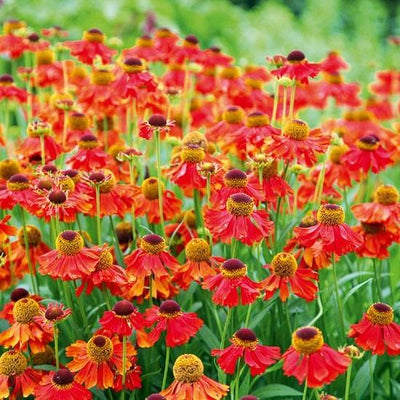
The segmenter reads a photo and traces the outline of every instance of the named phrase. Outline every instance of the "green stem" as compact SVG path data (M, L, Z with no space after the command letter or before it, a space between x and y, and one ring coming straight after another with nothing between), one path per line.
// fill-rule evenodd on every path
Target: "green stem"
M245 322L245 327L248 327L249 322L251 314L252 304L250 304L249 306L248 304L247 310Z
M302 400L306 400L307 396L307 381L305 381L304 385L304 389L303 393Z
M377 299L380 303L381 299L381 293L380 278L378 275L378 273L376 264L376 260L377 259L373 258L373 266L375 282L377 294Z
M283 125L284 124L286 117L287 99L287 88L285 85L283 88L283 108L282 115L281 119Z
M97 242L100 247L101 243L101 222L100 203L100 186L96 184L95 186L96 200L96 224L97 238Z
M164 390L166 386L167 377L168 373L169 366L170 352L170 347L168 346L166 346L166 350L165 361L163 378L162 383L162 390Z
M162 235L165 239L165 228L164 224L163 205L163 189L162 185L161 166L161 150L160 135L159 130L155 130L156 146L157 168L158 191L159 212L160 216L160 222L162 233Z
M55 350L56 366L57 371L59 368L59 351L58 334L58 330L57 323L55 323L53 328L54 330L54 342Z
M151 273L149 277L149 307L152 307L153 305L153 294L152 296L153 288L153 274Z
M41 165L44 166L45 164L45 151L44 136L45 135L41 134L39 136L40 141L41 157Z
M370 383L370 400L374 400L374 387L373 372L373 368L372 355L371 353L369 361Z
M211 176L209 175L207 175L206 188L206 192L207 206L210 207L211 205L210 199L211 191Z
M313 326L318 319L323 315L323 306L320 293L320 290L318 290L317 295L317 302L319 310L319 311L316 317L306 325L310 326Z
M271 122L271 126L274 127L275 127L276 118L278 106L279 100L279 89L280 85L279 85L278 81L276 81L276 85L274 97L273 110Z
M296 87L296 83L294 80L294 83L292 87L291 88L290 101L290 105L289 116L290 118L294 118L294 107L295 95Z
M341 329L341 339L345 341L345 329L343 311L341 299L339 293L337 276L336 269L335 255L333 252L332 257L332 265L333 269L334 283L336 296L337 304L339 312L339 316Z
M227 311L226 318L222 334L221 339L220 345L220 349L223 349L225 345L226 336L228 331L229 325L231 318L232 314L232 310L229 306Z
M120 266L125 267L123 256L122 252L119 246L118 240L113 220L111 215L110 214L109 218L112 232L113 236L115 252L118 263Z
M346 379L345 394L344 400L349 400L350 389L351 377L352 367L352 363L351 363L348 368L346 375Z
M288 307L287 300L283 305L284 307L287 323L290 335L292 332L292 325L290 319Z
M205 236L204 223L201 210L201 203L200 194L198 190L194 189L193 193L194 197L194 205L196 220L196 224L200 232L199 233L202 238Z

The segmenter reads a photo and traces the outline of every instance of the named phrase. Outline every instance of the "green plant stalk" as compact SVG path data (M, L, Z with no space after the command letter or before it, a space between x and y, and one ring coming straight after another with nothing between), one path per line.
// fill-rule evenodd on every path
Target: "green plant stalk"
M339 312L341 332L341 339L345 341L345 331L344 320L342 303L340 297L339 293L337 276L336 269L335 255L333 252L332 257L332 266L333 270L334 284L336 296L337 304Z
M306 400L307 396L307 379L304 384L304 388L303 393L302 400Z
M369 361L370 383L370 400L374 400L374 388L373 371L372 354L373 353L371 353Z
M346 375L346 379L345 394L344 400L349 400L350 389L351 377L352 367L352 363L350 363L350 364L347 371Z
M162 235L165 239L164 213L163 215L163 190L162 186L161 163L161 142L160 133L158 129L157 128L155 132L156 146L157 168L158 191L159 215L160 213L160 223L162 234Z
M101 243L101 222L100 203L100 187L97 183L95 186L96 204L96 225L97 239L97 243L100 247Z
M170 352L170 347L166 345L166 350L165 361L163 378L162 383L162 390L164 390L166 386L167 377L168 373L169 366Z
M132 245L131 250L136 249L136 222L135 211L135 207L136 206L132 205L131 213L132 219ZM130 185L134 186L134 162L133 160L129 160L129 165L130 181Z
M273 110L271 122L271 126L274 127L275 127L276 118L279 101L279 90L280 86L277 80L276 83L274 98L273 109Z
M196 224L199 230L200 227L200 237L204 238L205 234L204 223L201 210L201 203L200 194L198 190L194 189L193 193L194 197L193 196L194 202L194 207L196 219Z
M287 88L285 85L283 88L283 106L282 115L281 119L283 125L284 124L286 117L287 99Z
M377 301L380 302L382 297L382 294L380 282L380 278L378 274L376 263L376 259L374 258L372 259L373 263L373 267L374 273L375 283L377 294Z
M296 81L294 81L294 83L292 87L291 88L290 101L289 118L294 118L294 103L295 99L296 85Z
M57 323L54 323L54 328L53 326L54 334L54 342L56 363L56 368L58 371L59 367L59 346L58 335L59 331L58 330Z
M232 315L232 308L228 307L226 318L222 334L221 339L220 345L220 349L223 349L225 345L225 342L229 326Z
M41 165L44 166L45 164L45 149L44 140L44 136L45 135L41 134L39 136L40 141L41 157Z

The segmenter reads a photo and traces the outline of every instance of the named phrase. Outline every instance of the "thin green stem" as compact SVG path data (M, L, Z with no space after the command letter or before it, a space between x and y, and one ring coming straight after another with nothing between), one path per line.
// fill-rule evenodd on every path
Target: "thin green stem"
M382 294L380 282L380 278L378 275L378 273L376 263L376 259L374 258L372 259L373 263L373 267L374 273L375 283L377 294L377 301L380 302L381 300Z
M304 389L303 393L302 400L306 400L307 396L307 381L305 381L304 385Z
M229 326L232 314L232 308L228 307L226 318L222 334L221 338L220 347L222 349L224 348L225 344L225 342Z
M96 200L96 225L97 239L97 243L100 247L101 243L101 221L100 202L100 187L97 183L95 186Z
M45 164L45 151L44 136L45 135L41 134L39 136L40 141L41 157L41 165L44 166Z
M166 350L165 361L163 378L162 383L162 390L164 390L166 386L167 377L169 368L170 351L170 347L168 346L166 346Z
M59 346L58 335L59 331L58 330L57 323L55 323L53 328L54 332L54 344L55 350L56 366L57 371L59 368Z
M250 304L249 306L248 304L247 310L245 322L245 327L248 327L249 322L251 314L252 304Z
M294 83L292 87L291 88L290 101L289 118L294 118L294 107L295 95L296 87L296 83L294 80Z
M163 188L162 184L161 165L161 143L160 134L159 130L156 130L155 133L156 146L157 168L158 191L158 199L159 207L160 221L162 236L165 237L164 215L163 210Z
M152 272L149 277L149 307L152 307L153 305L153 277Z
M282 124L284 124L286 117L287 99L287 88L285 85L283 88L283 107L281 121L282 119Z
M284 307L287 323L290 334L292 333L292 324L291 324L289 312L288 307L287 300L283 305Z
M198 190L194 189L193 193L194 197L194 206L196 219L196 223L201 237L204 238L205 234L204 223L201 208L201 203L200 194Z
M334 282L336 297L339 314L340 323L341 331L341 339L345 341L345 328L343 312L342 304L340 296L338 287L338 283L336 269L335 255L333 252L332 257L332 264L333 270Z
M350 388L351 378L352 366L352 362L347 369L346 378L345 395L344 400L349 400Z
M271 122L271 126L274 127L275 127L276 118L279 101L279 90L280 86L277 80L276 83L276 84L274 96L273 110Z
M369 364L370 384L370 400L374 400L374 385L373 368L373 363L372 354L370 355Z

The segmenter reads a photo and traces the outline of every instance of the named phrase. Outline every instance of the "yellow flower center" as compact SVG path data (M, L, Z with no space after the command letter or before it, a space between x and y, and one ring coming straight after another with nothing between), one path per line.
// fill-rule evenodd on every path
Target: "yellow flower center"
M87 31L84 31L82 39L93 43L103 43L105 39L105 36L100 30L96 29L91 29Z
M244 117L244 114L243 109L236 107L229 107L223 112L222 116L222 120L230 124L238 124L243 121Z
M158 199L158 179L153 177L151 177L144 180L141 186L142 192L145 198L149 200L153 200ZM161 191L164 192L164 187L165 189L163 182L161 182Z
M195 131L189 133L183 138L182 143L183 147L190 146L196 146L201 148L205 151L207 151L208 145L207 139L206 139L202 133Z
M142 249L147 253L156 255L162 252L165 248L165 241L161 236L154 234L150 234L145 236L141 239L140 245L141 249Z
M230 67L225 67L221 70L220 75L221 78L224 79L237 79L240 77L241 73L241 71L239 67L235 66L228 66Z
M303 327L298 329L293 333L292 338L292 345L295 350L300 353L304 355L309 355L316 352L323 346L324 342L323 337L321 332L318 328L312 327Z
M393 308L388 305L384 303L375 303L368 308L367 313L368 316L373 324L382 325L388 325L392 323L394 317Z
M116 225L116 233L118 240L119 244L126 244L132 241L133 236L132 235L132 224L129 222L122 221Z
M42 352L31 354L32 365L41 365L52 364L55 362L55 358L54 351L49 345L46 345L46 350Z
M265 114L258 112L251 113L253 114L248 115L246 123L247 127L259 127L268 125L269 121L269 118L267 114Z
M57 371L56 371L52 379L53 384L57 387L58 390L67 390L71 388L72 388L74 380L74 375L69 370L65 369L61 369Z
M314 226L316 225L318 221L313 213L311 213L307 215L302 219L300 224L299 225L300 227L305 228L309 227Z
M196 382L200 379L204 372L204 368L203 364L200 359L196 356L192 354L183 354L177 358L174 364L173 369L173 373L176 380L180 382L187 383L192 383Z
M191 261L196 262L200 262L209 260L211 253L210 247L208 243L204 239L198 238L194 238L189 241L185 248L186 258Z
M53 51L50 49L46 49L42 50L39 50L35 52L36 65L40 66L41 65L46 65L54 63L55 59L55 55Z
M264 81L263 80L250 78L246 78L245 80L245 84L251 88L254 89L262 89L264 85Z
M146 36L143 36L136 39L136 45L137 47L148 48L153 47L153 41L150 37Z
M321 205L317 213L317 220L320 224L325 225L339 225L343 223L345 219L345 214L343 208L340 206L332 204L324 204L326 205Z
M231 339L232 342L235 346L247 348L251 350L255 350L258 344L258 340L254 332L250 329L246 328L241 328L243 329L240 329L235 333Z
M204 150L200 147L195 145L189 145L184 147L181 153L181 157L184 162L193 163L200 163L205 158L205 154Z
M88 128L89 126L89 119L85 114L79 113L73 113L73 114L69 116L67 121L69 129L74 130L84 130Z
M160 305L159 310L159 315L164 318L171 319L175 318L183 314L179 305L175 301L171 300L166 300Z
M356 146L360 149L368 151L374 151L378 149L380 145L379 138L378 138L374 135L368 135L356 141Z
M238 193L230 196L226 204L227 211L231 214L235 216L248 216L252 214L254 207L254 203L250 196L242 193Z
M244 277L247 273L247 266L239 260L237 259L229 259L224 262L221 267L221 273L224 278L229 279L235 279Z
M84 241L82 237L79 232L67 230L63 232L57 237L56 242L56 248L58 252L62 255L71 256L78 254L82 249L84 245Z
M324 80L329 83L334 84L340 84L344 82L343 76L341 74L337 73L332 74L325 72L322 75Z
M134 57L130 57L125 60L121 65L123 71L129 74L135 73L139 73L143 71L144 71L144 67L140 59Z
M27 324L31 322L35 316L39 315L40 310L40 306L36 301L31 298L22 298L15 303L13 307L13 314L16 321L22 324Z
M95 149L99 144L97 140L94 136L92 140L86 140L86 137L85 140L80 140L78 144L78 145L80 149L89 150Z
M11 176L7 182L7 188L12 191L20 191L29 189L30 184L29 183L29 179L24 175L20 174L16 174L16 175Z
M292 120L287 121L283 127L282 130L283 135L289 137L294 140L301 141L306 139L309 135L310 130L308 124L305 122L301 120L292 119Z
M109 250L106 249L101 252L99 257L99 261L96 266L96 270L105 270L112 266L113 264L113 257Z
M35 247L39 245L41 241L41 234L40 230L36 227L32 225L26 225L26 231L28 242L29 247ZM18 240L21 246L25 247L25 244L24 229L21 227L18 232Z
M113 76L112 72L104 69L100 69L92 72L91 79L91 80L94 85L102 86L106 86L113 80Z
M5 35L9 34L16 30L27 27L26 26L26 23L22 21L16 20L8 20L4 22L3 27L3 31Z
M0 177L1 179L8 180L11 176L19 173L20 172L20 168L19 164L16 160L6 159L0 162Z
M25 371L28 365L27 359L22 352L15 350L10 350L1 355L0 360L0 374L4 375L9 376L19 375Z
M271 266L273 271L275 275L282 277L289 277L294 276L297 269L297 262L295 258L291 253L281 252L274 256L271 262Z
M75 187L75 183L74 183L73 179L66 175L63 176L59 178L59 186L61 190L70 192L74 191Z
M329 158L333 164L340 164L341 157L347 152L349 148L347 145L343 144L344 145L340 145L332 146L329 153Z
M186 225L191 228L196 228L196 217L194 209L191 209L186 211L183 218Z
M99 364L109 361L113 353L113 344L111 340L107 337L102 335L96 335L91 338L87 344L87 352L89 357L95 362Z
M375 199L379 204L386 205L392 205L398 202L399 200L399 193L397 189L393 186L391 185L381 185L376 191L374 195Z
M109 170L104 170L90 174L89 179L94 183L99 186L99 189L100 193L109 193L115 185L116 183L116 179L114 174Z
M224 182L227 187L234 188L243 188L247 186L248 180L246 173L238 169L234 169L227 172L224 177Z

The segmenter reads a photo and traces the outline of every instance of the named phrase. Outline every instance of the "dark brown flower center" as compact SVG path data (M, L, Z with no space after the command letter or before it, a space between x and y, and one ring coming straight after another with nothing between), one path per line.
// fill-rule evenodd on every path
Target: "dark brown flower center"
M164 314L174 314L180 312L181 310L180 306L175 301L171 300L167 300L162 303L159 308L159 311Z
M158 127L162 127L166 126L167 121L165 117L163 115L159 114L154 114L149 118L148 122L151 126Z
M67 198L66 194L62 191L58 190L54 190L56 191L52 191L49 195L48 198L50 202L57 205L62 204L66 202Z
M135 311L135 308L132 303L126 300L123 300L118 302L114 305L113 310L117 315L122 316L127 316L131 314Z
M63 386L71 384L74 380L74 376L72 372L71 372L67 369L61 369L57 371L56 371L52 379L52 380L54 384Z
M15 288L11 293L10 298L12 302L16 302L21 299L29 296L29 293L26 289L22 288Z

